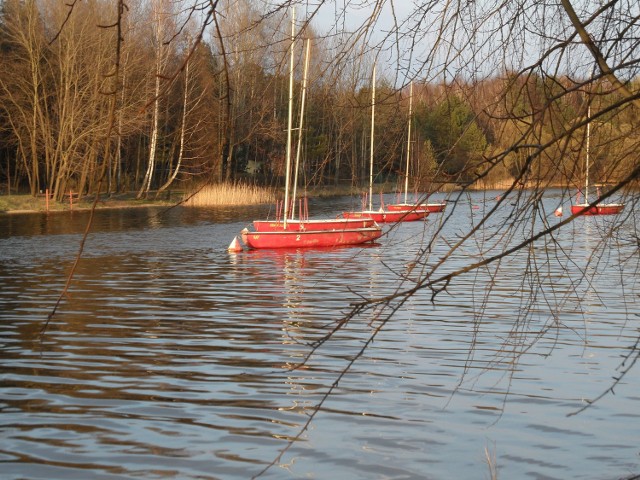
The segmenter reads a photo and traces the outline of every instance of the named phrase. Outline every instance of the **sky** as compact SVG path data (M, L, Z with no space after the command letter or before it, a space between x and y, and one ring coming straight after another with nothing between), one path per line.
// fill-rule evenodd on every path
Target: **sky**
M398 66L396 51L390 48L390 39L385 40L386 35L393 29L396 21L400 23L414 13L415 7L413 0L382 0L380 10L375 17L375 22L367 28L368 23L376 11L376 2L364 0L332 0L323 2L316 0L305 2L307 7L296 14L299 18L308 18L317 10L312 21L313 26L322 34L329 35L339 35L345 32L367 31L366 42L368 46L377 46L374 50L377 58L378 70L388 76L396 76ZM382 42L384 42L384 48L379 48ZM405 83L402 79L398 79L401 83Z

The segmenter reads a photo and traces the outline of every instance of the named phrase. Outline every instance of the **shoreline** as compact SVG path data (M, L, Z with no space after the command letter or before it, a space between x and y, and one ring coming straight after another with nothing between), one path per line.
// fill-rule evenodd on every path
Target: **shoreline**
M84 212L89 211L93 208L94 198L88 197L62 202L50 201L47 209L47 203L42 194L34 197L29 194L20 193L16 194L0 194L0 216L11 215L53 213ZM135 192L123 193L100 197L96 205L96 210L165 207L177 207L185 200L185 191L164 191L160 198L149 198L137 199ZM337 196L360 195L362 190L352 187L339 187L319 188L309 188L306 193L311 198L323 198ZM504 190L505 184L499 185L488 185L483 188L476 187L469 190L497 191ZM445 193L449 193L455 189L446 188L435 191L432 195L441 195ZM243 206L232 203L230 204L211 204L210 207L225 206ZM390 186L383 189L385 193L394 193L396 189ZM536 188L534 185L526 185L526 189ZM564 188L559 186L548 186L554 188Z
M65 213L77 211L82 212L90 211L93 207L94 199L88 198L76 200L72 202L50 202L47 209L46 200L40 197L33 197L29 194L12 194L10 195L0 195L0 215L39 214L46 213L48 214ZM133 195L121 194L110 198L108 197L100 198L95 206L95 210L112 209L145 208L154 207L168 207L176 205L183 200L176 195L176 201L172 201L166 198L158 199L136 199Z
M91 211L92 207L90 206L75 206L72 208L60 208L45 210L47 209L22 209L0 210L0 216L6 215L33 214L57 214L77 212L86 212ZM96 210L112 210L123 209L165 207L172 207L178 204L162 202L164 203L153 203L141 205L120 205L96 206Z
M0 215L19 215L51 213L88 212L93 208L93 201L80 200L72 204L68 203L52 202L47 210L44 200L21 194L22 195L0 196ZM95 207L96 210L112 210L132 208L169 207L179 204L182 200L177 200L173 202L165 199L161 200L151 200L147 199L141 200L106 199L104 200L99 200Z

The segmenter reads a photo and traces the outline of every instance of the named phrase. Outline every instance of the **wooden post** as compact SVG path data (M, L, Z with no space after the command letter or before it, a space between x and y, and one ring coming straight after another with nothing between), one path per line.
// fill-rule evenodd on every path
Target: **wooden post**
M72 210L73 206L73 192L70 190L69 196L70 200L70 210Z
M49 210L49 189L46 189L45 192L45 200L46 212L50 211Z

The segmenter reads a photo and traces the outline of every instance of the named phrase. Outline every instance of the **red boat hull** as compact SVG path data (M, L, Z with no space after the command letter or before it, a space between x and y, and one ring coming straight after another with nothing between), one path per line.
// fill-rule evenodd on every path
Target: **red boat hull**
M414 209L417 211L425 211L428 213L438 213L443 212L446 206L446 203L427 203L425 204L400 204L388 205L387 208L390 211L406 210L410 210Z
M366 216L365 218L355 219L340 218L334 219L292 220L288 220L285 229L282 221L257 220L252 223L256 232L281 231L301 231L310 230L314 231L323 230L339 230L359 228L366 228L375 226L375 220Z
M243 241L249 248L254 249L297 248L322 247L332 247L348 245L356 245L376 241L382 234L382 229L378 226L363 228L352 228L333 230L305 230L293 231L287 230L254 232L250 232L246 229L241 232L241 237Z
M590 216L597 215L611 215L618 214L624 210L624 204L619 204L599 204L592 206L585 204L571 205L571 213L575 215L586 215Z
M422 210L399 210L397 211L373 211L351 212L343 212L342 217L350 219L358 219L371 218L377 223L392 223L414 221L420 220L427 216L429 212Z

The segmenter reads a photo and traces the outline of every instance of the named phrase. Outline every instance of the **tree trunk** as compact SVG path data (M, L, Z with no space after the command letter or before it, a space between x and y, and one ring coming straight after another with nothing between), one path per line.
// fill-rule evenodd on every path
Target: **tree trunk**
M164 50L163 46L164 30L164 22L161 1L157 0L153 4L154 12L154 20L156 48L155 77L155 82L153 106L152 116L151 139L149 150L149 159L145 175L143 179L142 184L137 196L138 199L147 196L151 186L156 160L156 153L159 131L159 107L161 75L163 70L164 62Z
M158 193L162 192L172 184L178 174L182 161L184 150L185 137L186 123L188 104L189 73L189 61L187 60L185 67L185 85L183 97L183 109L181 122L181 126L178 158L176 166L173 172L169 176L165 184L158 189Z

